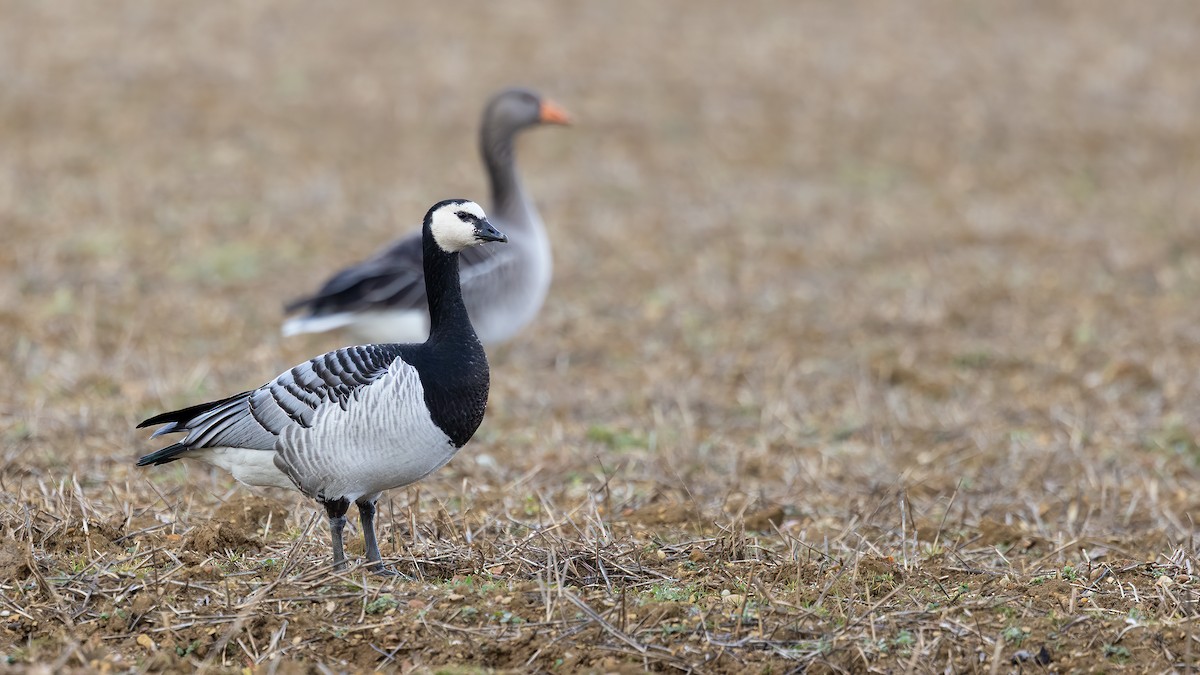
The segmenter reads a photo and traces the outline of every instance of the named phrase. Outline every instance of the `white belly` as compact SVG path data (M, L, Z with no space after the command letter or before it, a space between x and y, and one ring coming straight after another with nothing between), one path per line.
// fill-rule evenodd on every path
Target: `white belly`
M415 483L445 465L458 451L446 437L443 442L435 439L419 446L411 439L403 445L368 449L362 448L345 454L340 466L316 480L317 486L315 492L326 498L344 498L352 502L360 497Z
M214 447L194 451L189 456L225 470L237 480L247 485L269 487L280 487L290 489L297 489L296 485L276 466L274 459L276 455L275 451L225 447Z

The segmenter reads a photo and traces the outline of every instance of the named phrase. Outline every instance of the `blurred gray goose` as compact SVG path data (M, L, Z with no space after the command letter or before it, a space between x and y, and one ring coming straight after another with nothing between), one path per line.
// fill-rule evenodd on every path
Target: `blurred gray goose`
M499 92L486 105L481 122L480 150L491 185L493 222L510 236L510 246L467 249L461 255L461 278L466 308L483 344L498 344L511 338L537 315L547 294L552 274L550 245L539 214L524 191L514 163L514 138L522 130L540 124L568 124L569 116L559 105L529 90L514 88ZM294 301L285 306L285 313L304 312L283 324L283 336L345 328L362 340L374 342L413 342L423 340L429 329L421 271L422 244L419 232L401 239L365 261L337 272L315 294Z
M429 338L420 344L376 344L338 349L291 368L260 388L215 401L151 417L137 427L165 424L152 435L187 433L181 441L140 458L137 466L165 464L182 458L201 460L230 472L238 480L249 485L293 488L323 504L329 517L335 566L344 567L343 531L350 502L358 505L368 561L376 572L385 573L374 530L375 505L382 491L414 483L446 464L472 436L483 419L489 391L489 364L464 306L459 277L459 256L486 241L507 241L488 221L481 207L467 200L446 200L431 207L424 219L422 233L424 290L428 297Z

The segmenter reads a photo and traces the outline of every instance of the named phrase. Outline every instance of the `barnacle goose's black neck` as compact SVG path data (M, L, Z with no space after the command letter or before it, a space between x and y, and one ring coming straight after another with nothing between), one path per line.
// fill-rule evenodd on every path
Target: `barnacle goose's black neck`
M466 310L461 290L459 271L459 253L444 251L429 233L430 225L428 221L424 224L423 243L423 262L430 319L430 332L427 344L458 338L464 339L469 343L478 344L479 342Z
M434 232L433 218L440 207L457 203L453 199L431 209L424 222L422 240L422 253L430 320L430 332L426 342L411 349L406 358L417 371L423 384L426 407L434 423L459 447L467 442L483 419L490 383L490 374L486 354L469 318L461 292L459 270L459 252L445 249ZM482 226L477 219L475 226L484 228L485 236L504 237L484 221Z

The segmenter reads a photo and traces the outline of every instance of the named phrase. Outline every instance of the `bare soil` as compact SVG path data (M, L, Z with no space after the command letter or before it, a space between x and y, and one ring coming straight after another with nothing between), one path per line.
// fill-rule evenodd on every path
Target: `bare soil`
M566 672L1187 672L1200 658L1196 532L1200 454L1200 5L1182 0L988 3L955 1L502 3L62 2L0 1L0 431L0 668L38 672ZM491 351L494 387L486 423L461 455L437 474L380 502L381 548L405 579L332 571L324 517L298 494L245 488L202 466L133 467L135 457L159 447L133 425L151 414L256 386L291 364L344 343L338 335L279 338L280 306L410 228L430 204L447 197L488 198L474 145L479 108L492 91L515 82L536 87L575 114L575 127L533 130L520 140L520 167L553 237L556 281L543 313L515 342Z

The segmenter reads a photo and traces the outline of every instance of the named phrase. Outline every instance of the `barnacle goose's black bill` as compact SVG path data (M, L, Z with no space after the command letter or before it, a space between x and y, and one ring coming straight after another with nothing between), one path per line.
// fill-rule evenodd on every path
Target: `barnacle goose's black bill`
M506 235L494 228L488 220L484 219L476 222L475 235L476 239L485 242L498 242L505 243L509 240Z

